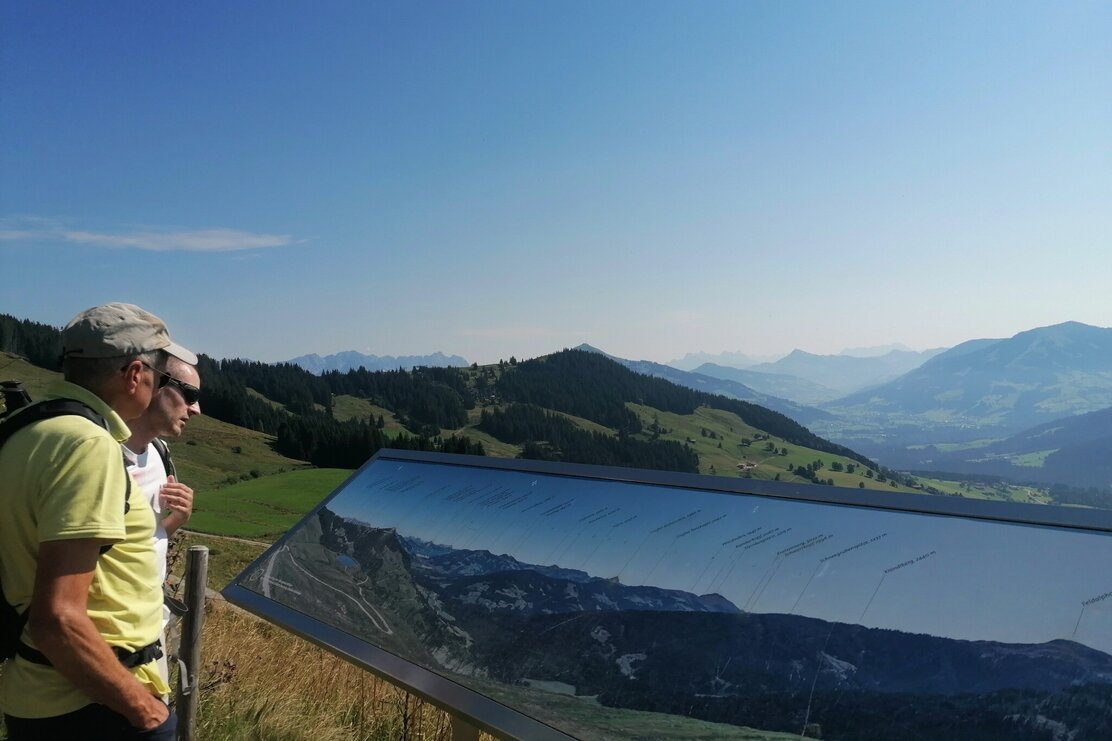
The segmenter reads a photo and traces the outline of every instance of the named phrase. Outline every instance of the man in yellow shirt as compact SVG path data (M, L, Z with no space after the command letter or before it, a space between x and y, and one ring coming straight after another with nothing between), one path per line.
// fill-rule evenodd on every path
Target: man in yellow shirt
M133 496L120 445L130 434L125 421L140 416L165 377L163 369L171 355L193 365L197 356L170 341L164 322L136 306L116 302L82 312L63 330L64 378L49 389L46 398L78 401L104 420L104 427L82 416L70 414L33 422L14 433L0 451L0 577L7 600L28 617L17 657L6 663L0 676L0 702L10 740L73 738L92 739L173 739L177 720L160 699L168 690L155 665L162 615L162 591L153 546L155 519L149 503L141 494Z

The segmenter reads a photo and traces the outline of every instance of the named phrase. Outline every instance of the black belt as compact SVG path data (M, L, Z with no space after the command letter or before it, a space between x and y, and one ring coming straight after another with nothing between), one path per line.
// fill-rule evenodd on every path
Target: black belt
M123 666L130 669L150 662L162 657L163 653L160 640L131 652L123 647L112 647L112 651ZM20 641L17 645L16 652L18 656L30 662L47 666L53 666L48 658L43 654Z

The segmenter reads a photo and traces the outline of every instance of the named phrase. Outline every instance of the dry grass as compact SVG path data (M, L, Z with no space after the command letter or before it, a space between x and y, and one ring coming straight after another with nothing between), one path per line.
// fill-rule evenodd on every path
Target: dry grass
M297 739L348 741L358 739L390 741L448 741L451 737L450 716L431 705L309 643L278 628L232 608L210 602L204 630L202 688L197 737L208 740L256 739L260 741L285 741Z

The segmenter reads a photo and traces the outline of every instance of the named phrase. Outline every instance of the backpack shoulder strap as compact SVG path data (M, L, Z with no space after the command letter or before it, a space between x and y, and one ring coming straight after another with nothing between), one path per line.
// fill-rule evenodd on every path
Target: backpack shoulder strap
M168 476L177 476L176 471L169 448L168 444L161 439L156 437L150 442L158 453L163 462L164 468Z
M15 414L4 418L0 425L0 448L17 432L36 422L61 416L70 415L80 416L107 430L109 426L104 417L82 402L70 399L54 399L34 403L21 409ZM125 498L124 511L126 515L130 508L131 480L130 475L126 473L127 465L126 456L120 455L125 471ZM111 544L101 547L102 554L111 548Z
M74 415L83 417L108 430L108 424L104 417L85 404L71 399L54 399L34 403L22 409L17 413L5 418L0 425L0 446L4 445L10 437L23 428L38 421L66 415Z

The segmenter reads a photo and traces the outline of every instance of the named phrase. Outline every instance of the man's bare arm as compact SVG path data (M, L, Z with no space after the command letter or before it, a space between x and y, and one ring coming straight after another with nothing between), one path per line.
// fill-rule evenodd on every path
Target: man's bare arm
M37 574L29 614L29 630L34 643L59 672L93 700L121 714L136 728L151 729L163 722L169 714L166 706L124 668L89 618L87 612L88 591L92 582L100 548L106 542L94 539L45 541L39 546Z

